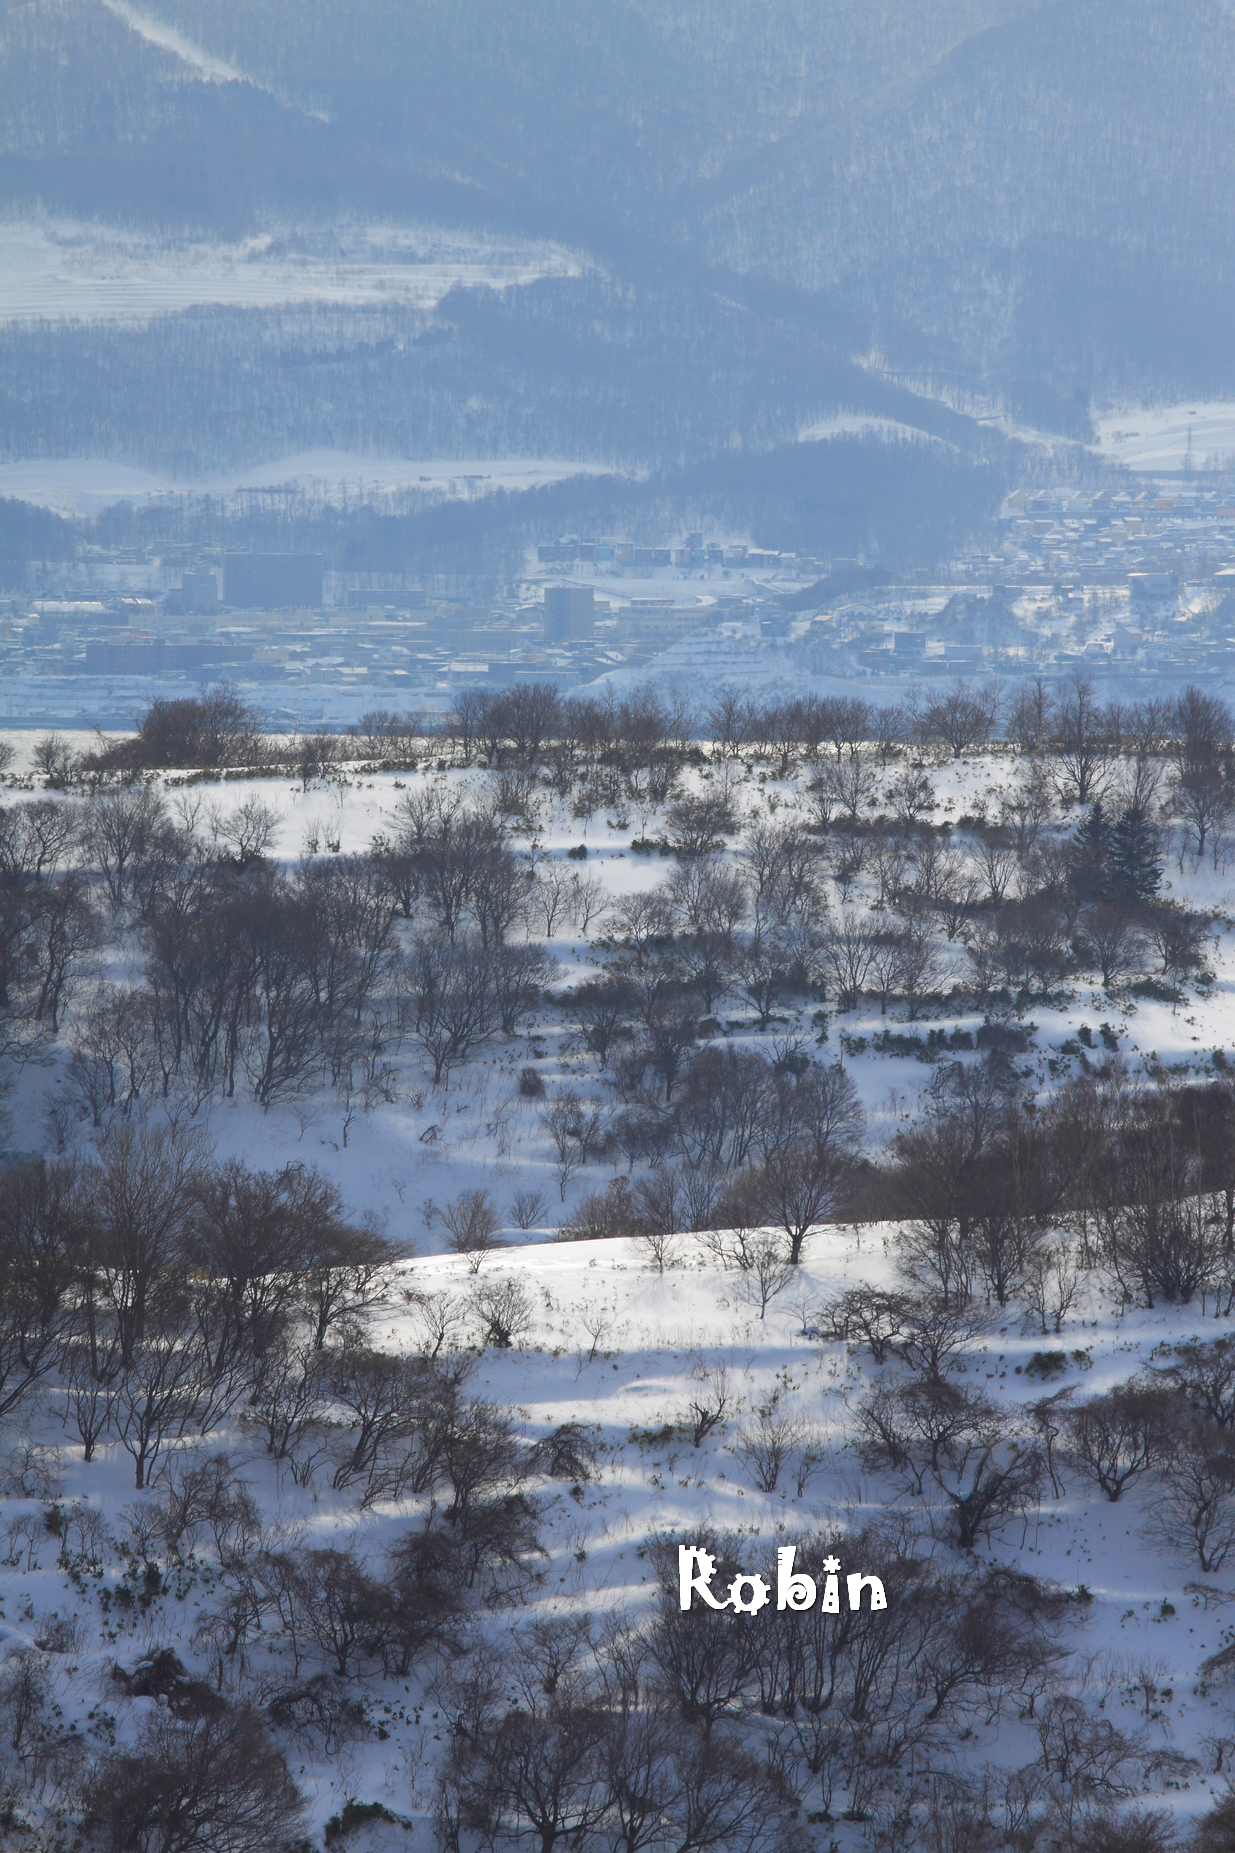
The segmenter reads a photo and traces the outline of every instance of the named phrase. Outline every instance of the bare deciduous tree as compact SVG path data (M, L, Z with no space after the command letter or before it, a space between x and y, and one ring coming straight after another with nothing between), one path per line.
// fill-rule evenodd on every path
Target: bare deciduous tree
M273 1746L257 1713L246 1707L222 1709L184 1721L166 1709L154 1710L134 1749L106 1755L94 1766L86 1782L83 1812L88 1831L111 1853L139 1847L165 1853L195 1853L206 1847L229 1853L277 1853L303 1816L303 1801L290 1776L282 1753Z
M1149 1534L1173 1552L1195 1558L1203 1575L1217 1574L1235 1547L1235 1450L1226 1431L1198 1422L1183 1432L1162 1459L1158 1485L1150 1501Z
M745 1264L739 1271L735 1289L736 1296L758 1309L761 1322L765 1318L768 1304L790 1286L796 1277L793 1265L787 1260L779 1243L767 1236L757 1237L747 1245Z
M1163 1461L1178 1441L1181 1398L1156 1385L1132 1381L1067 1411L1067 1431L1070 1456L1081 1473L1103 1492L1110 1502L1117 1502L1130 1485Z
M535 1305L527 1287L517 1278L481 1280L469 1292L469 1305L481 1324L485 1344L501 1349L508 1349L535 1324Z

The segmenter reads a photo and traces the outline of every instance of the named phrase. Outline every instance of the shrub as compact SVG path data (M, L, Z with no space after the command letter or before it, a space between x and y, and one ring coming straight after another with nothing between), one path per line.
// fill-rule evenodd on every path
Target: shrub
M637 1222L628 1200L628 1183L624 1177L613 1180L604 1191L592 1193L584 1197L570 1217L558 1227L555 1239L559 1241L576 1241L624 1237L636 1232Z
M1066 1373L1068 1366L1067 1354L1061 1350L1055 1351L1035 1351L1024 1368L1024 1375L1046 1381Z
M345 1803L341 1813L330 1817L324 1828L324 1843L327 1848L337 1846L358 1829L371 1823L387 1823L411 1831L413 1823L405 1817L397 1814L379 1802L361 1803L350 1799Z

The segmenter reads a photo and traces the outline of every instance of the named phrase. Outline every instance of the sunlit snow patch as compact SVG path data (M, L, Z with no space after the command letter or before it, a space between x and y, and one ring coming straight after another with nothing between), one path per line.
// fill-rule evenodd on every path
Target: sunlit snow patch
M844 413L803 427L797 433L798 442L818 442L852 436L874 437L886 442L943 442L925 431L894 420L860 414Z
M463 500L501 490L518 491L556 482L573 475L611 473L603 466L558 458L455 459L437 460L374 457L350 452L321 449L185 480L101 458L35 459L0 464L0 497L13 497L69 515L85 515L119 500L142 500L175 494L208 494L223 497L242 489L299 488L335 504L362 502L407 489Z
M139 231L62 220L0 223L0 323L58 320L144 322L155 316L205 305L262 308L312 302L358 307L376 304L430 311L456 286L502 289L549 277L580 275L585 265L576 254L546 242L497 238L427 226L382 224L266 233L230 243L201 241L172 242Z
M196 76L210 82L256 82L245 73L229 63L210 54L172 27L139 11L124 0L102 0L105 7L141 38L178 58L191 68Z
M1186 468L1189 456L1199 471L1210 461L1227 468L1235 454L1235 402L1194 400L1161 407L1126 409L1094 416L1100 451L1133 470L1174 471Z

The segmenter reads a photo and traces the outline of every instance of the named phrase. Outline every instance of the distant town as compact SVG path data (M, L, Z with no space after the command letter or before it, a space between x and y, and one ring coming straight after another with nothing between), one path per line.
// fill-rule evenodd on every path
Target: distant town
M1094 493L1066 486L1011 494L998 512L994 550L962 554L930 575L892 576L874 561L776 553L728 537L691 533L651 548L614 536L549 535L528 548L522 576L481 595L470 584L326 571L321 556L186 548L88 549L74 562L27 566L23 588L0 598L1 715L12 720L105 723L127 713L136 684L236 680L276 716L318 718L326 692L339 725L374 701L431 711L449 706L459 688L550 681L564 688L627 672L704 679L818 677L838 680L1062 673L1081 662L1090 674L1143 681L1235 672L1235 492L1187 474Z

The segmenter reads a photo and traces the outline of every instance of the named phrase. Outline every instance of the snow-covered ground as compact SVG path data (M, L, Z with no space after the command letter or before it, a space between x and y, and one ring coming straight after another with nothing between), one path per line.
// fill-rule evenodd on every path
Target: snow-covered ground
M1094 416L1099 451L1134 471L1177 471L1186 467L1190 456L1192 466L1200 471L1210 458L1228 468L1235 451L1235 402L1194 400L1166 406L1124 408Z
M537 1102L516 1092L516 1073L534 1065L552 1097L567 1087L605 1099L609 1083L553 1003L519 1037L496 1040L439 1090L406 1052L392 1101L352 1115L327 1088L262 1113L242 1098L206 1105L197 1117L218 1154L270 1170L298 1161L315 1165L338 1185L352 1214L370 1218L408 1253L369 1319L375 1345L414 1352L426 1343L416 1295L449 1294L461 1310L455 1341L476 1350L470 1391L512 1410L530 1439L577 1421L601 1443L596 1476L577 1485L536 1481L545 1558L514 1620L647 1613L654 1587L646 1543L665 1529L689 1540L705 1528L747 1533L751 1554L809 1526L895 1512L926 1532L932 1512L861 1467L850 1445L858 1403L898 1368L807 1332L819 1303L849 1286L894 1280L896 1229L884 1223L822 1226L809 1240L801 1273L760 1315L743 1276L692 1235L677 1238L662 1274L634 1241L554 1243L554 1225L626 1168L621 1158L587 1163L561 1192ZM1153 1804L1188 1822L1222 1791L1232 1729L1229 1690L1200 1676L1200 1663L1230 1640L1230 1573L1207 1577L1149 1544L1145 1530L1152 1475L1111 1505L1069 1471L1061 1489L978 1550L979 1562L1009 1563L1075 1593L1052 1681L1097 1720L1179 1760L1147 1784ZM41 1519L51 1492L0 1502L0 1543L8 1533L0 1653L52 1637L55 1613L72 1644L48 1656L61 1717L92 1741L131 1737L155 1702L120 1697L109 1671L165 1644L205 1672L193 1632L218 1593L208 1558L127 1611L113 1599L126 1571L116 1546L99 1545L99 1574L68 1576ZM1164 891L1191 906L1214 909L1211 981L1173 1006L1075 980L1022 1013L1037 1028L1024 1079L1043 1098L1085 1064L1077 1032L1112 1027L1134 1079L1148 1059L1181 1079L1213 1073L1213 1052L1235 1046L1235 939L1225 847L1217 868L1168 865ZM1129 1379L1168 1343L1230 1331L1199 1304L1131 1310L1095 1272L1053 1339L1035 1334L1016 1306L998 1309L963 1351L957 1373L1012 1411L1045 1391L1024 1374L1035 1352L1065 1352L1059 1384L1083 1398ZM291 1759L316 1834L345 1801L377 1802L412 1823L409 1839L355 1838L353 1846L432 1845L433 1781L445 1731L427 1666L409 1681L355 1676L370 1725L330 1754L298 1744ZM867 1001L831 1017L821 1043L816 1000L791 1000L763 1035L738 1003L718 1010L726 1045L767 1051L793 1034L820 1060L842 1060L867 1112L870 1153L915 1116L933 1067L911 1055L875 1052L879 1032L974 1027L981 1013L949 999L947 974L917 1024ZM212 819L258 797L280 813L272 854L286 860L365 850L408 790L432 782L482 793L487 772L436 770L428 761L420 771L362 772L308 788L262 779L163 787L207 833ZM425 1511L415 1496L358 1510L353 1488L334 1489L326 1472L304 1487L272 1468L250 1423L234 1416L209 1437L209 1451L226 1450L272 1526L357 1550L371 1561ZM576 818L543 789L536 792L538 854L556 862L581 843L611 902L661 883L675 863L631 848L664 828L663 810L651 805ZM58 1451L59 1505L101 1513L108 1532L124 1535L133 1492L131 1459L110 1441L87 1466L51 1413L31 1434ZM936 823L997 810L1026 776L1027 765L1002 749L928 764ZM771 1494L759 1490L741 1453L741 1435L772 1405L792 1415L818 1445L819 1463L796 1492L788 1472ZM442 1224L426 1211L467 1189L488 1189L499 1209L504 1244L479 1261L443 1252ZM996 1716L971 1718L958 1766L1018 1768L1036 1755L1035 1723L1009 1703ZM10 1147L43 1149L72 1023L11 1097ZM804 815L806 782L749 759L734 767L736 800L746 822ZM510 1350L485 1349L469 1297L479 1284L513 1278L529 1290L533 1318ZM722 1420L696 1447L681 1427L692 1395L717 1370L728 1372L730 1400ZM595 923L588 937L561 930L548 944L562 966L557 992L603 965ZM819 1852L865 1846L862 1824L817 1820L802 1829ZM509 1211L517 1190L543 1196L539 1225L521 1233ZM503 1638L513 1617L500 1610L480 1619L481 1631ZM12 734L18 776L29 770L30 735ZM873 898L869 872L846 903L864 909ZM686 779L700 793L719 772L706 764ZM960 980L966 957L957 944L942 951ZM878 775L872 810L904 761Z
M379 457L332 449L315 449L230 472L209 473L193 479L176 479L104 458L30 459L0 464L0 496L15 497L69 516L88 515L118 500L141 502L172 495L202 494L223 498L249 488L298 489L333 504L358 503L405 489L465 500L500 490L513 491L538 487L572 475L607 474L606 467L563 458L431 459Z
M560 1481L541 1484L541 1537L550 1553L516 1622L589 1615L600 1632L608 1615L648 1616L654 1592L646 1542L666 1530L688 1541L716 1530L747 1534L750 1551L830 1518L852 1523L886 1508L889 1492L846 1451L856 1404L890 1372L834 1343L807 1342L797 1310L853 1283L888 1278L887 1229L824 1231L812 1244L796 1293L773 1302L763 1321L739 1299L737 1274L721 1270L694 1239L683 1239L668 1273L660 1276L628 1243L535 1244L487 1259L480 1281L516 1274L531 1289L538 1317L513 1350L482 1352L469 1390L519 1412L524 1432L537 1436L578 1421L602 1444L598 1474L573 1498ZM1229 1641L1229 1578L1200 1579L1184 1564L1163 1559L1144 1537L1148 1490L1141 1485L1112 1506L1075 1477L983 1556L1088 1596L1072 1610L1059 1679L1115 1728L1196 1761L1151 1795L1184 1825L1227 1789L1212 1746L1230 1736L1230 1697L1220 1684L1198 1684L1199 1663ZM100 1710L123 1743L153 1710L153 1699L123 1699L108 1675L169 1644L191 1668L202 1661L191 1640L215 1593L202 1569L177 1577L144 1611L100 1613L100 1591L120 1586L124 1563L107 1551L102 1576L71 1581L56 1563L57 1543L41 1529L48 1496L0 1502L0 1539L10 1536L0 1652L47 1637L50 1615L82 1623L80 1644L53 1658L63 1723L96 1740L104 1736ZM292 1766L316 1831L349 1800L380 1803L415 1824L410 1841L359 1840L359 1846L432 1846L433 1779L442 1741L441 1713L418 1681L387 1682L371 1674L353 1681L372 1728L330 1755L296 1747ZM299 1528L312 1544L352 1547L377 1561L422 1503L413 1500L358 1513L352 1490L298 1489L265 1461L258 1437L241 1422L211 1436L210 1450L225 1449L272 1527ZM1195 1308L1129 1315L1097 1296L1077 1309L1058 1344L1092 1357L1092 1369L1071 1364L1060 1383L1088 1396L1129 1378L1162 1344L1214 1330ZM801 1497L787 1484L762 1494L733 1452L742 1432L774 1396L812 1431L826 1458ZM401 1301L404 1287L465 1299L476 1283L462 1257L435 1257L399 1269L373 1324L378 1345L417 1351L424 1331ZM92 1509L123 1535L121 1513L135 1503L130 1458L111 1445L87 1468L73 1447L60 1446L60 1505ZM1044 1342L1022 1334L1015 1317L970 1349L964 1371L1010 1412L1037 1392L1022 1371ZM1019 1768L1037 1753L1033 1726L1014 1710L971 1733L962 1762ZM695 1449L681 1427L704 1373L727 1370L733 1398L722 1427ZM856 1849L866 1844L860 1827L831 1820L810 1844ZM486 1625L500 1637L511 1619L499 1613ZM909 1501L905 1516L922 1524L921 1503Z
M426 1147L419 1135L444 1117L444 1101L428 1091L416 1106L404 1099L354 1121L343 1146L340 1108L328 1092L309 1103L256 1115L240 1098L208 1109L211 1132L223 1152L263 1164L308 1156L331 1173L356 1213L373 1211L398 1238L426 1245L418 1214L423 1199L500 1179L507 1195L522 1184L545 1189L559 1218L551 1155L536 1123L537 1103L511 1103L514 1129L509 1152L497 1159L486 1125L533 1045L544 1049L543 1072L590 1090L605 1084L559 1011L551 1009L525 1040L497 1043L452 1082L443 1137ZM1235 1048L1235 877L1224 845L1217 870L1208 859L1196 870L1167 862L1163 896L1213 913L1212 980L1176 1006L1073 978L1063 991L1029 999L1023 1015L1038 1028L1031 1057L1036 1085L1049 1092L1060 1074L1081 1072L1077 1058L1059 1055L1059 1045L1105 1020L1117 1029L1121 1051L1134 1065L1143 1059L1179 1074L1212 1074L1213 1051ZM272 805L279 816L271 852L292 865L303 854L362 853L378 833L393 830L397 804L408 789L431 782L483 796L490 776L482 770L437 773L428 764L422 772L373 773L309 787L257 778L191 787L204 829L212 812L226 814L254 797ZM914 1055L875 1053L870 1040L883 1031L972 1028L982 1015L968 1002L954 1015L944 1004L928 1006L921 1023L908 1024L895 1001L883 1016L875 999L842 1014L828 1004L829 1030L820 1057L843 1060L877 1129L892 1130L909 1113L932 1070ZM580 820L543 790L538 796L537 853L559 862L578 845L589 849L580 871L597 877L612 902L663 884L676 865L660 856L631 853L631 839L663 831L663 812L650 804ZM937 823L983 812L991 817L1023 777L1022 763L1004 749L931 767ZM800 777L781 781L750 763L735 786L744 815L785 821L804 814ZM56 1077L55 1064L31 1070L16 1105L10 1143L23 1150L41 1143L40 1121ZM561 964L560 990L603 968L593 923L589 940L561 924L547 946ZM747 1010L734 1002L721 1013L734 1018L737 1040L768 1049L790 1029L813 1037L817 1001L800 1000L777 1013L786 1020L759 1038ZM941 941L940 994L966 980L970 967L962 946ZM571 1187L562 1216L577 1197L614 1175L609 1165L593 1168ZM14 776L28 766L36 734L0 733L16 750ZM847 905L861 907L873 878L861 877ZM65 735L80 750L98 744L86 731ZM876 788L873 807L898 770L895 760ZM406 1079L415 1096L423 1085L413 1066ZM168 799L180 800L175 775L167 775Z
M103 0L108 10L121 20L139 37L175 58L198 78L215 83L248 83L260 89L268 88L256 78L236 65L209 52L172 26L145 11L129 4L129 0Z
M397 1237L425 1245L418 1212L423 1199L482 1183L544 1187L558 1209L550 1154L536 1123L537 1104L514 1101L511 1149L496 1160L488 1122L532 1044L544 1050L544 1073L590 1089L605 1084L559 1011L551 1009L525 1040L498 1042L451 1085L444 1137L426 1147L420 1133L444 1117L444 1101L429 1092L414 1106L406 1099L354 1121L343 1145L340 1107L327 1092L308 1104L256 1116L240 1098L208 1109L212 1135L225 1153L265 1164L309 1156L332 1174L356 1213L373 1211ZM1064 991L1028 999L1023 1015L1037 1028L1031 1059L1036 1085L1049 1092L1060 1074L1080 1072L1078 1059L1059 1055L1059 1045L1105 1020L1118 1030L1121 1052L1135 1065L1143 1059L1182 1076L1212 1074L1214 1050L1235 1050L1235 878L1224 842L1218 868L1165 866L1163 897L1212 912L1211 980L1176 1006L1071 978ZM302 854L362 853L377 834L394 828L396 807L407 790L431 782L483 796L490 776L481 770L437 773L429 765L422 772L375 772L300 789L299 785L255 778L192 786L203 829L214 811L226 815L248 799L261 799L278 813L271 853L293 865ZM829 1028L819 1056L843 1060L877 1129L892 1129L908 1114L932 1071L913 1054L876 1054L870 1040L883 1031L972 1028L982 1015L968 1002L954 1015L944 1003L928 1006L921 1023L903 1023L904 1007L865 999L843 1015L828 1005ZM633 854L630 839L663 831L663 812L647 804L582 820L544 791L538 795L537 854L561 862L572 847L587 846L588 859L578 867L599 880L612 903L663 884L676 865L658 855ZM990 817L1023 777L1022 763L1004 749L932 767L937 823L983 812ZM750 763L735 786L744 815L785 821L806 815L799 778L781 781ZM10 1143L22 1149L40 1145L40 1123L57 1073L55 1063L31 1070L16 1103ZM603 968L592 924L589 940L561 924L547 946L561 964L560 990ZM744 1007L729 1005L738 1040L769 1049L789 1029L813 1036L817 1001L800 1000L777 1013L786 1020L759 1038ZM962 945L941 941L940 994L965 981L971 968ZM29 765L35 733L0 733L17 750L13 777ZM567 1205L614 1174L612 1165L592 1168L568 1193ZM846 905L861 907L873 878L862 876ZM98 744L93 733L65 735L80 750ZM871 801L874 807L898 770L894 760ZM168 799L180 800L175 775L167 775ZM406 1078L414 1096L422 1087L413 1065Z
M420 225L381 224L271 230L236 242L176 241L92 221L11 219L0 224L0 323L79 320L133 323L203 305L269 308L310 302L353 307L381 304L428 312L454 287L502 289L543 278L581 275L584 260L561 247L541 242L508 240Z
M830 418L809 424L801 428L797 434L799 442L814 442L852 436L876 437L888 442L941 442L921 430L898 421L852 413L840 413Z

